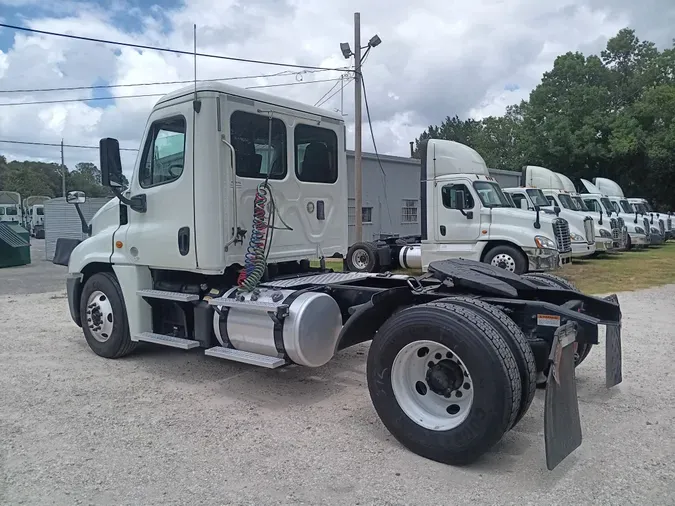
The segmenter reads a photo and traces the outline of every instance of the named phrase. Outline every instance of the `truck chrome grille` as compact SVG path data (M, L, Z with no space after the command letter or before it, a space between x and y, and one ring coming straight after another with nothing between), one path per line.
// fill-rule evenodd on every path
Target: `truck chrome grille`
M594 223L593 219L590 217L586 217L584 220L584 227L586 238L587 244L593 244L595 240L595 236Z
M645 231L646 236L648 240L651 234L650 232L651 230L650 223L648 218L644 217L643 219L643 223Z
M610 222L610 226L612 233L612 237L614 241L619 241L620 239L620 230L618 227L618 223L616 219L611 217Z
M659 220L659 228L661 235L665 235L665 227L664 222L663 220Z
M667 230L672 230L672 220L669 216L667 219Z
M563 219L559 218L554 220L553 224L553 228L557 245L559 252L563 253L567 253L571 251L571 240L568 222Z

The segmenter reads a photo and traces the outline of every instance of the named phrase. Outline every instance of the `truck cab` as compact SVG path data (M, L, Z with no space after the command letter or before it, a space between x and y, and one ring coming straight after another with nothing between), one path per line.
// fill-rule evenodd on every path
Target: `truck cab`
M627 224L625 218L621 216L607 195L591 182L582 178L580 180L586 192L581 194L581 197L589 208L598 211L604 211L610 219L615 245L618 244L620 249L632 247L632 237L629 236L629 227L636 234L634 216L629 217Z
M44 237L44 203L51 198L47 196L29 196L23 200L23 211L25 223L24 227L28 230L31 235L32 236L42 240Z
M580 258L593 255L596 251L594 225L592 217L580 215L576 212L563 207L551 197L547 197L541 189L526 186L522 187L505 188L504 192L509 195L520 208L533 211L538 207L546 213L562 217L569 223L572 257Z
M571 258L572 253L569 224L566 220L538 211L534 213L513 207L494 178L490 174L482 157L470 147L453 141L430 139L422 144L422 179L421 183L422 223L421 262L423 270L433 261L446 258L462 258L479 260L518 273L531 271L556 269Z
M662 219L656 218L652 208L646 200L641 198L629 198L628 201L636 212L643 217L644 223L650 227L651 244L657 245L661 244L665 241L666 237L665 229L666 225Z
M23 226L23 215L21 205L21 196L18 192L8 191L0 191L0 221L11 222L17 223Z

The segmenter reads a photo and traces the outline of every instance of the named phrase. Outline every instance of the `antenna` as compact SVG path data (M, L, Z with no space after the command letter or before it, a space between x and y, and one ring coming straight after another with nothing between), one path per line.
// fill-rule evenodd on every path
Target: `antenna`
M197 98L197 28L196 24L193 24L193 35L194 51L193 55L194 59L194 91L193 110L197 113L199 113L201 108L201 102Z

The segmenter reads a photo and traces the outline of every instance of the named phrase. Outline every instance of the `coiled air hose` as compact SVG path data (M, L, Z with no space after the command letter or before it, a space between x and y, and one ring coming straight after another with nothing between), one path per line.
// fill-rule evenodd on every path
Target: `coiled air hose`
M264 274L266 268L267 246L267 240L270 227L266 219L266 207L268 200L268 183L266 179L258 185L254 199L254 207L252 229L246 254L245 255L244 270L239 274L238 283L240 290L249 292L254 290L258 285ZM271 210L272 215L275 210Z

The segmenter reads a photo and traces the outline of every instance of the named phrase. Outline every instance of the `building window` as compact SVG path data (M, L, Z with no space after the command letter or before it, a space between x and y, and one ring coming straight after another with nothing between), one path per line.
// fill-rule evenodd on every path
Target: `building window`
M372 223L372 212L373 208L371 207L362 207L362 223L364 224L368 224Z
M404 224L414 224L418 223L418 213L417 200L411 199L403 199L401 222Z
M143 157L140 165L139 178L140 185L145 188L175 181L182 175L184 169L185 155L186 121L184 117L180 116L157 121L151 126L143 153Z
M355 217L356 213L355 208L355 199L350 198L349 200L348 198L348 226L355 226Z
M295 169L298 180L304 182L331 184L337 181L338 148L337 143L337 135L332 130L304 124L298 124L294 131L295 155Z
M269 143L269 116L260 115L236 110L231 116L230 123L230 139L236 155L236 173L238 177L259 178L266 178L269 171L268 164L271 165L270 179L284 179L287 173L287 139L286 126L280 118L272 118L272 126L271 147Z

